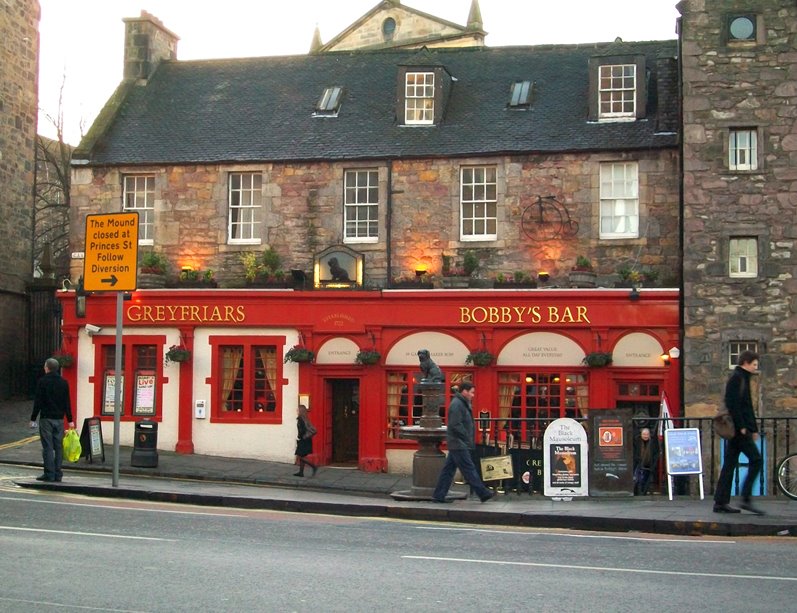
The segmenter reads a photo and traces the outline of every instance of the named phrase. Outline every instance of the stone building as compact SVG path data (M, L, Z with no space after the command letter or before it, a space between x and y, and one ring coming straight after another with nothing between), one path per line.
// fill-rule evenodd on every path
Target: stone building
M35 174L35 152L38 106L38 52L40 8L38 0L8 0L0 13L0 158L0 217L4 221L0 227L0 398L27 390L27 359L28 333L26 287L32 274L33 190Z
M686 412L696 415L711 414L721 400L724 383L740 351L755 349L762 355L760 384L757 388L759 413L765 417L793 415L797 404L797 337L797 229L795 211L797 196L797 5L789 0L685 0L680 3L683 94L683 244L688 246L683 255L684 389Z
M583 417L592 409L621 408L656 416L665 392L676 415L681 397L677 363L670 364L669 349L679 346L678 287L680 282L678 104L676 41L622 42L582 45L494 48L481 46L371 49L230 60L176 61L177 37L152 15L126 20L125 78L73 155L71 251L81 252L90 239L114 241L114 231L87 229L89 215L138 212L140 254L168 260L171 289L137 289L123 307L123 444L132 440L134 422L144 416L160 421L159 446L179 451L291 460L297 403L310 403L318 427L317 458L320 462L356 462L363 470L409 470L414 442L400 438L400 428L417 423L420 402L413 388L419 348L428 348L445 374L447 400L458 381L471 380L480 388L480 410L519 425L499 433L541 453L540 423L558 417ZM64 348L78 358L68 372L80 420L93 415L108 421L113 411L116 321L112 297L91 280L84 308L76 309L73 292L58 294L64 303ZM111 279L114 253L106 253L95 271L84 268L90 258L72 260L73 279L85 272ZM394 15L397 22L419 14L385 1L363 27ZM471 264L476 270L459 290L452 279ZM625 287L615 288L621 269L636 273ZM643 271L666 287L640 286ZM183 361L166 360L173 344ZM586 260L594 270L571 270ZM296 284L285 288L285 270Z

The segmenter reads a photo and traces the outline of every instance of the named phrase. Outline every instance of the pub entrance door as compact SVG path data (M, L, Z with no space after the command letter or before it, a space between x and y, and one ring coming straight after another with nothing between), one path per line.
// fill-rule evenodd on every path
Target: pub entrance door
M327 379L327 391L331 406L332 446L331 463L356 464L359 457L359 416L360 408L359 379Z

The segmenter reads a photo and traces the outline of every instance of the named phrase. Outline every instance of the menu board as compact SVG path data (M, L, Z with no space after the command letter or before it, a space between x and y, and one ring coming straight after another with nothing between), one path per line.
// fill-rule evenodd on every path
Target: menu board
M136 375L135 398L135 403L133 411L135 415L155 415L155 383L156 377L153 375Z
M589 425L591 449L590 460L590 496L610 495L633 495L633 441L632 426L633 408L620 408L609 410L592 410L589 414Z

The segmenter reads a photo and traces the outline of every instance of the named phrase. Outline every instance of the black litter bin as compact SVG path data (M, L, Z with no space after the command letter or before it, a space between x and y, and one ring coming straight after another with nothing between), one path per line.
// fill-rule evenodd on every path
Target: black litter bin
M135 424L133 451L131 455L131 466L138 467L157 467L158 463L157 440L157 433L158 423L152 420L144 419Z

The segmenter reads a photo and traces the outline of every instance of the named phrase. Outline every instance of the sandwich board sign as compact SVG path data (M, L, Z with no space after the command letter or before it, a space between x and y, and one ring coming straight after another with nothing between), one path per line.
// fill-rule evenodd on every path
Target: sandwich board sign
M574 496L588 496L588 452L587 435L582 426L573 418L559 418L550 423L543 436L544 494L558 500L563 499L568 500Z
M696 428L671 428L664 431L666 458L666 466L668 477L669 500L672 500L672 477L683 475L699 475L700 499L703 500L704 496L702 475L703 471L700 438L700 430Z
M83 281L83 289L88 292L103 291L133 291L137 289L137 270L139 218L137 212L126 212L106 214L91 214L86 216L85 237L85 251Z

